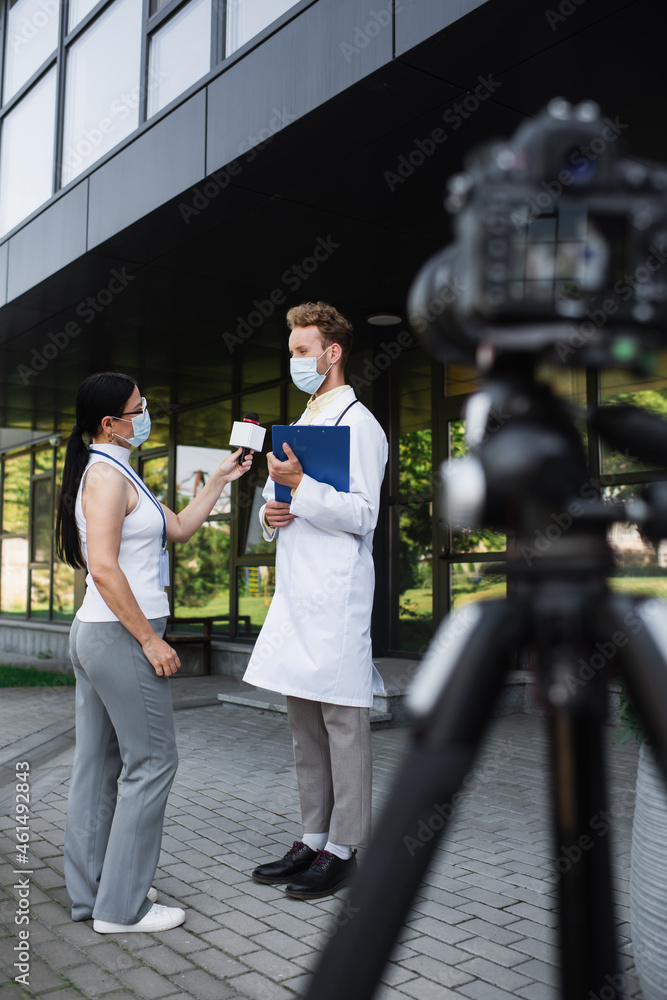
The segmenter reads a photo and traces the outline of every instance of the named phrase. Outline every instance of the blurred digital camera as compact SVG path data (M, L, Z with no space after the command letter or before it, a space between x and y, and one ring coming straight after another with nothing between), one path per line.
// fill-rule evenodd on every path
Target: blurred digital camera
M667 314L667 168L621 156L622 137L628 126L617 118L602 117L598 105L589 100L574 106L556 97L536 119L520 126L510 141L492 141L470 154L463 173L450 178L445 206L454 215L455 242L426 262L410 289L408 308L411 325L439 360L488 366L498 354L543 352L561 363L596 367L613 366L650 371L652 353L663 346Z

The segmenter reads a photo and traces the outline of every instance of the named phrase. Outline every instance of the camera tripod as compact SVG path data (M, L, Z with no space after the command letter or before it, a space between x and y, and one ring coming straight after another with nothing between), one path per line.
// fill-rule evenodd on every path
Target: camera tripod
M513 653L531 651L536 689L547 711L552 753L552 791L555 853L575 860L558 870L561 995L566 1000L591 1000L618 975L608 837L596 835L593 819L606 809L603 726L607 713L607 686L611 669L622 674L662 769L667 777L667 606L612 592L606 582L614 564L606 533L611 523L641 518L651 538L667 534L667 506L660 495L627 505L606 502L591 486L583 446L568 405L535 380L533 358L513 356L511 367L498 364L468 407L468 428L473 438L472 458L453 464L446 488L450 517L458 502L478 504L481 524L505 528L511 535L507 548L508 598L469 605L446 618L436 633L407 698L414 717L413 739L348 900L349 919L332 936L310 983L305 1000L369 1000L442 832L411 852L406 847L433 815L448 817L454 810L447 807L471 767ZM629 407L607 407L589 416L612 445L625 448L629 427L635 455L651 459L657 449L667 455L667 424ZM613 660L603 652L614 644Z

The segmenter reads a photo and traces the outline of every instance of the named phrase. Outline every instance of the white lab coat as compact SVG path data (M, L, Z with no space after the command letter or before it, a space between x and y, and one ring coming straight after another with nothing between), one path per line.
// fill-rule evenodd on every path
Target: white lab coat
M350 425L350 493L344 493L304 475L290 509L296 520L277 530L276 585L273 599L243 679L253 685L304 699L349 706L372 707L373 694L383 692L383 681L372 663L370 629L374 587L372 544L388 450L386 437L378 422L364 405L357 401L342 418L341 425ZM352 388L338 397L312 422L317 425L332 425L356 397ZM274 483L269 479L264 489L265 500L274 499Z

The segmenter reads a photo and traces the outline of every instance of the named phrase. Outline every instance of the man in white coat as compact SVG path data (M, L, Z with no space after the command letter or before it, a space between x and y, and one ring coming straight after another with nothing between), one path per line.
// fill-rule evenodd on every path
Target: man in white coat
M334 307L321 302L303 304L288 310L290 368L294 383L311 396L297 424L350 425L350 492L341 492L306 475L292 450L285 444L286 462L267 454L269 477L264 492L266 503L260 513L265 539L277 538L275 594L245 674L246 682L285 694L293 742L304 832L282 859L257 867L251 876L260 883L285 884L288 896L311 899L327 896L349 883L356 870L355 846L367 841L370 829L372 767L369 713L374 694L384 690L381 679L372 662L370 628L374 586L372 543L388 451L386 437L378 422L345 383L344 368L352 343L352 326ZM275 501L274 482L292 488L291 504Z

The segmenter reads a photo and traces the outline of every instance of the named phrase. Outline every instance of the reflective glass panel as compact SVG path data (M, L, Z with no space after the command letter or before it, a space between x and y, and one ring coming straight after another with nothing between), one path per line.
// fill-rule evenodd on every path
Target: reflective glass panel
M60 5L58 0L18 0L10 6L7 16L7 32L5 54L3 101L5 104L31 77L55 50L58 38L59 11Z
M504 552L506 547L506 537L504 533L485 528L462 528L456 527L451 529L451 545L453 553L476 552ZM466 456L470 450L465 440L465 423L461 420L453 420L448 423L449 445L449 456L454 459Z
M603 405L630 405L638 407L663 418L667 417L667 353L663 352L659 355L656 375L641 378L634 374L614 369L604 370L600 373L600 400ZM662 463L644 461L630 449L623 455L602 441L601 446L601 471L606 476L624 473L639 473L643 471L667 468L667 455Z
M226 17L227 31L226 54L229 55L275 20L287 10L294 5L293 0L228 0Z
M401 508L399 519L399 554L400 590L398 611L399 631L399 649L413 651L424 651L430 640L433 628L433 571L432 548L432 517L430 504L417 504L412 507L407 505ZM395 517L398 509L395 505L392 509Z
M5 461L4 470L3 497L2 527L3 533L20 534L27 534L29 519L30 469L30 455L26 454Z
M238 567L237 575L238 593L238 632L240 636L257 634L264 623L275 587L275 568L271 566Z
M67 621L72 619L74 615L74 601L75 571L64 563L55 562L53 566L53 619Z
M145 483L157 499L161 502L166 504L168 496L168 482L169 462L167 455L143 461L141 466L143 479Z
M39 473L50 472L53 467L53 461L54 453L52 448L47 449L36 452L34 456L34 472Z
M65 118L63 146L62 181L65 185L132 132L138 125L140 94L140 65L142 0L117 0L70 46L67 64Z
M72 31L95 6L98 0L69 0L68 15L68 30Z
M10 615L25 615L27 611L28 559L28 538L4 538L1 544L0 595L0 613Z
M398 602L399 649L418 651L427 645L433 629L433 584L432 503L435 486L433 474L430 393L432 360L423 348L402 352L400 363L399 388L399 492L402 502L392 508L394 517L398 517L400 590Z
M150 46L148 92L148 114L149 118L184 91L209 71L211 59L211 0L192 0L152 36Z
M32 547L31 562L51 562L51 541L53 529L53 485L50 477L45 479L35 480L33 484L33 514L31 526L31 541Z
M49 615L49 602L51 581L49 569L35 569L31 571L31 591L30 614L31 618L41 618L48 619Z
M247 413L256 412L259 416L261 425L266 428L266 436L262 452L254 455L251 471L238 481L237 504L234 512L238 515L239 555L275 552L275 542L267 542L263 537L259 520L259 511L265 502L262 493L268 478L266 455L272 448L272 425L280 422L280 395L278 387L255 393L249 393L242 397L240 403L240 411L242 418Z
M493 563L487 563L461 562L450 565L452 609L473 601L504 598L506 594L506 575L493 574Z
M207 521L188 542L174 546L174 613L176 617L205 617L228 618L229 611L230 526L228 521Z
M667 598L667 543L662 541L656 546L643 537L635 524L627 523L619 523L611 526L608 533L608 538L615 555L615 564L614 575L610 582L613 588L640 597ZM642 489L641 485L626 485L610 486L602 491L605 499L621 503L639 495Z
M232 450L228 445L232 423L230 402L226 401L179 414L177 422L176 487L176 509L180 510L193 498L219 464ZM229 514L231 507L231 486L227 485L212 513L217 514Z
M20 101L2 121L0 153L0 235L6 233L47 200L52 195L56 101L56 73L55 68L47 73Z

